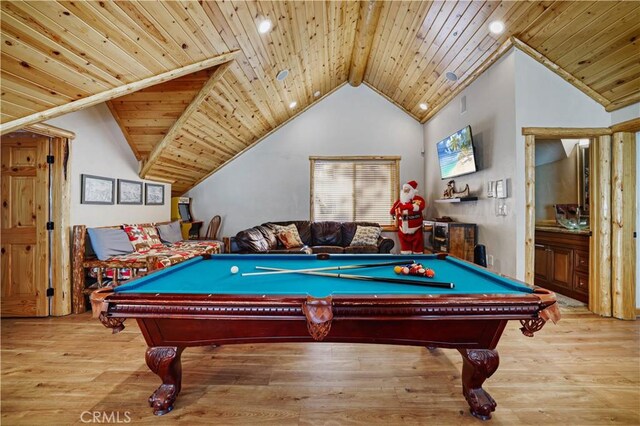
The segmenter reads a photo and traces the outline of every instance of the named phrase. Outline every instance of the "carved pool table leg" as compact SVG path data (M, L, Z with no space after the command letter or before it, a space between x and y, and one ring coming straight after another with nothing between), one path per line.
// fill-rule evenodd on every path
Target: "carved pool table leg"
M161 378L162 383L149 398L149 403L152 408L155 415L162 415L168 413L173 409L173 405L181 388L181 354L185 347L148 347L145 358L147 364L150 369Z
M471 414L482 420L487 420L491 418L491 412L494 411L497 404L493 399L482 387L483 382L492 375L497 370L499 363L499 358L497 350L481 349L459 349L463 360L462 378L463 394L470 407Z

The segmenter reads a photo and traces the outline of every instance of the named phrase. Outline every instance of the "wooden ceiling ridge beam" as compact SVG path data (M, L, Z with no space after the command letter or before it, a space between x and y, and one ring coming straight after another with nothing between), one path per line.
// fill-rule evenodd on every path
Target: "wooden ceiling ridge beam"
M545 56L516 37L512 35L511 41L514 46L534 59L549 69L569 83L602 105L606 108L611 104L611 101L604 97L588 86L579 79L568 72Z
M219 65L211 75L198 94L196 95L180 117L174 123L163 138L153 149L142 165L139 175L143 178L151 169L156 160L161 156L163 152L171 143L178 134L183 126L198 108L231 65L232 59Z
M378 24L382 8L383 1L369 0L360 2L360 10L352 52L351 59L351 65L349 75L349 82L351 86L356 87L360 85L363 81L367 65L373 44L374 37Z
M205 69L231 61L236 57L239 51L235 50L198 62L137 81L113 88L90 96L17 119L4 124L0 125L0 134L5 134L24 127L28 125L51 119L68 113L77 111L148 87Z

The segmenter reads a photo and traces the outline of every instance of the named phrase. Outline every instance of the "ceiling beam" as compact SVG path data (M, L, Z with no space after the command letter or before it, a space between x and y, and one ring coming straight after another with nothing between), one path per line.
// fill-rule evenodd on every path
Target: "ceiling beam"
M235 50L227 53L147 78L110 89L100 93L43 111L32 114L0 125L0 134L5 134L32 124L51 119L68 113L77 111L112 99L164 82L227 62L235 58L238 54L240 50Z
M359 86L363 81L373 42L374 35L376 30L382 8L382 1L369 0L360 2L360 7L359 16L351 59L351 64L349 76L349 83L354 87Z
M199 93L197 94L178 119L174 123L160 142L152 150L146 160L142 161L142 166L139 174L141 178L144 178L164 151L171 143L183 126L195 111L199 108L201 104L209 95L213 88L218 82L231 65L232 61L228 61L218 66L203 86Z

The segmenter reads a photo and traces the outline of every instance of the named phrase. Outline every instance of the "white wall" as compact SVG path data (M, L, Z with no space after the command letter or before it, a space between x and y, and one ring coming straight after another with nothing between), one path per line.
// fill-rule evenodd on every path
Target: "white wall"
M524 236L525 218L524 214L525 200L524 137L521 133L522 127L608 127L611 123L611 115L598 103L535 60L526 54L516 49L515 54L515 105L516 113L514 143L515 141L515 166L514 193L516 214L515 243L517 270L516 277L524 279L524 255L525 241Z
M131 223L166 221L170 220L170 207L171 185L165 184L165 204L161 206L131 205L93 205L80 203L81 187L81 174L88 174L112 178L139 181L138 172L138 163L120 129L105 104L101 104L56 118L46 123L76 133L76 138L70 143L70 154L71 204L70 225L83 224L89 226L104 226Z
M611 125L614 125L623 122L638 118L640 117L640 103L633 104L610 113L611 117Z
M220 236L231 236L242 230L268 221L289 220L308 220L310 216L310 167L309 156L361 156L365 155L402 156L400 177L402 182L414 179L420 181L423 175L422 138L422 126L415 120L364 85L355 88L345 85L272 134L188 192L193 199L193 210L196 217L206 222L216 213L223 217Z
M515 240L514 233L516 224L515 217L521 212L514 212L514 198L509 187L509 196L506 200L508 216L495 216L495 199L486 199L486 181L506 178L512 180L515 173L515 164L513 160L515 156L514 137L515 132L514 77L515 62L513 52L509 52L498 61L424 125L425 164L428 210L426 218L448 216L460 222L476 223L478 227L478 243L486 245L487 254L494 257L493 269L512 276L516 274ZM449 179L441 180L437 156L436 143L463 127L471 125L479 172L455 178L456 188L462 188L469 183L471 194L480 198L477 202L458 203L454 204L434 203L435 199L442 198L442 194ZM467 112L460 114L460 99L466 95Z

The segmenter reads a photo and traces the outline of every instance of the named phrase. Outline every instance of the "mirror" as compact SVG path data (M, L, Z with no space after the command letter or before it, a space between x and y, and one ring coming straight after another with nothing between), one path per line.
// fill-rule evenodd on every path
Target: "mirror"
M535 152L535 219L537 224L559 224L557 218L556 205L579 207L580 217L588 224L589 208L589 139L536 139Z

